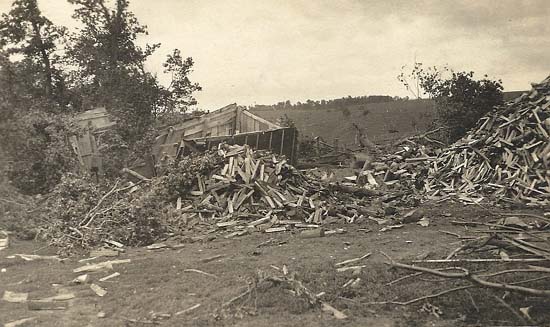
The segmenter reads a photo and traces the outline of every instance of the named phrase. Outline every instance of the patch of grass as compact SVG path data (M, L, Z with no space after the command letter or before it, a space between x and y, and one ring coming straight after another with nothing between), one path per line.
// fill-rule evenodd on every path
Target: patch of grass
M432 120L421 118L433 116L434 110L433 102L429 100L411 100L369 104L368 111L359 105L342 108L313 109L254 110L254 114L274 122L282 115L286 115L293 120L301 135L314 136L320 136L329 142L338 137L343 144L353 144L355 139L355 130L351 124L355 123L362 128L366 129L369 136L378 143L383 143L403 137L412 135L417 133L416 129L420 132L427 130L430 126ZM389 133L383 126L389 122L393 122L398 133ZM417 126L412 127L410 123L413 118L418 120ZM349 112L346 117L344 110Z
M550 300L526 297L520 294L506 294L501 291L484 289L476 287L446 294L435 298L423 300L410 305L382 304L368 304L374 302L398 301L402 302L462 286L469 285L467 281L442 279L425 275L409 278L392 285L387 285L398 278L411 274L411 272L391 268L381 263L372 263L359 274L347 273L337 273L335 268L322 265L296 267L296 278L314 293L325 292L322 300L351 316L358 317L368 317L381 312L395 317L408 327L414 322L423 325L422 321L438 320L452 322L452 325L501 324L511 325L524 323L493 297L506 295L505 301L518 312L520 307L531 307L532 318L537 324L550 320ZM259 309L269 308L270 312L280 311L300 314L309 310L306 302L292 297L288 292L280 289L272 289L258 297ZM537 276L521 274L501 276L492 280L509 283ZM362 278L359 287L341 287L351 279ZM532 287L547 288L548 279L526 284ZM476 271L488 269L481 264L467 268ZM438 317L425 308L431 308L440 313ZM512 269L509 265L505 269Z

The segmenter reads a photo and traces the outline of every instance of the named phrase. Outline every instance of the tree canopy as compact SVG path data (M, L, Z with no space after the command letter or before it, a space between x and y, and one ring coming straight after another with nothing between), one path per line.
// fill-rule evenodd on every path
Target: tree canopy
M9 12L1 16L0 24L0 113L4 119L0 123L1 146L14 162L12 169L19 170L16 174L29 175L33 169L40 173L26 153L33 150L28 140L40 139L41 146L48 153L56 152L70 155L60 150L57 137L47 131L73 130L70 115L104 105L117 123L114 140L124 143L123 147L139 156L148 149L147 137L154 134L155 121L168 114L188 111L196 102L193 94L201 89L199 85L191 81L189 76L194 64L192 58L183 56L180 50L175 49L167 56L166 61L158 70L172 77L168 85L163 85L156 73L146 70L146 62L161 45L157 43L151 44L141 44L139 38L148 34L147 26L141 24L130 8L130 0L66 0L74 6L73 18L81 23L81 28L72 30L56 25L41 13L37 0L15 0ZM32 161L50 162L42 155ZM61 167L47 169L68 169L66 164Z
M487 75L480 79L475 79L474 72L455 71L447 67L440 68L434 67L425 68L421 63L415 63L413 69L408 73L403 72L397 77L415 97L420 97L422 93L427 95L435 101L437 113L436 123L446 127L443 139L448 142L455 141L464 135L469 129L473 127L482 116L491 111L494 107L503 103L503 88L501 80L490 80Z

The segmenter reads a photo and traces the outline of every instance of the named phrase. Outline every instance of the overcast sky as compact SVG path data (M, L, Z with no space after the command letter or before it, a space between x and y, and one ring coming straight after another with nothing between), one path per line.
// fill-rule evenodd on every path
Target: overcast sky
M195 65L192 80L200 83L204 90L196 95L201 108L214 109L230 103L249 104L268 104L283 100L300 101L372 94L407 95L407 91L396 79L403 65L412 65L415 59L427 65L447 65L456 70L474 70L480 78L486 72L491 78L502 79L506 90L523 90L529 88L529 83L540 81L550 74L550 0L411 0L407 1L385 0L167 0L131 0L131 8L143 24L148 25L150 36L141 41L162 42L162 47L148 64L149 68L160 73L161 63L172 48L181 48L183 55L194 57ZM55 23L71 27L76 26L70 17L74 8L64 0L38 0L42 10ZM9 10L12 0L0 0L0 11L4 13Z

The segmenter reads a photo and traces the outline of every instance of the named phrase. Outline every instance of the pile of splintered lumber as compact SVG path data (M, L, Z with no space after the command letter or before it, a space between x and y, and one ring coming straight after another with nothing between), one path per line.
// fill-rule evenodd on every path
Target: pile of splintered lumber
M398 145L393 153L383 155L371 164L372 175L376 176L385 186L401 186L407 188L414 187L422 182L426 175L423 168L428 161L435 159L435 150L430 146L426 146L418 143L411 139L406 139L402 144ZM367 181L370 184L375 185L372 179L368 178ZM364 173L368 176L369 172Z
M182 205L183 200L179 200L176 208L182 212L184 221L195 220L205 221L229 232L226 237L243 235L255 230L267 232L280 232L296 228L319 228L323 223L343 220L349 223L360 217L360 213L354 208L342 205L346 199L368 196L375 193L366 189L337 184L331 184L309 179L291 165L283 158L278 158L269 152L252 150L249 146L232 146L222 145L218 153L224 157L224 163L217 169L197 178L195 188L189 193L195 198L192 204L184 207Z
M476 203L483 200L484 195L491 194L496 200L514 203L522 203L532 206L542 206L550 204L550 173L548 169L550 161L550 76L538 84L534 84L531 91L504 105L499 107L481 119L476 126L462 139L443 151L436 159L431 161L429 176L424 186L429 198L446 198L450 196L456 196L464 202Z

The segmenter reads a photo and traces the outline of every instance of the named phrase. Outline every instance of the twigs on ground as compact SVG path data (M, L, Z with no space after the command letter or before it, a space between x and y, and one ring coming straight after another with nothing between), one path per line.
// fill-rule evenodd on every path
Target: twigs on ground
M222 304L222 308L227 308L249 295L253 292L258 289L260 285L267 286L268 288L276 286L280 286L293 292L295 296L303 298L308 302L310 306L318 308L332 315L337 319L346 319L347 315L336 309L327 303L323 301L314 293L304 286L302 282L298 280L292 275L277 276L267 275L260 271L257 276L255 281L249 286L247 290L228 301Z
M410 265L397 262L383 252L382 253L390 262L386 263L392 266L408 270L427 273L433 275L450 279L461 279L469 282L473 285L485 288L495 289L521 293L522 294L534 296L550 297L550 290L544 290L526 287L510 284L493 282L482 279L480 275L473 274L464 268L458 268L459 272L453 272L451 273L433 269L424 267Z
M471 288L476 287L473 285L464 285L466 286L462 286L450 289L436 293L420 297L403 302L397 301L392 301L372 302L368 302L364 304L392 304L397 305L404 306L416 303L427 299L436 298L440 296L454 292Z
M418 272L416 273L415 273L398 278L390 282L385 284L386 286L390 286L402 281L406 279L422 275L425 272ZM455 270L459 269L459 267L446 267L439 270Z

